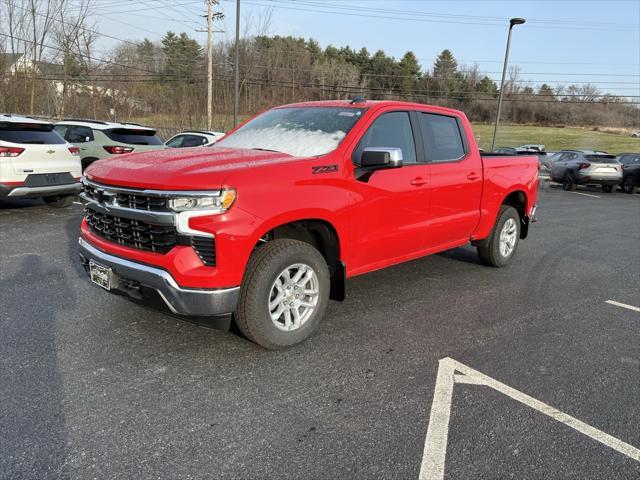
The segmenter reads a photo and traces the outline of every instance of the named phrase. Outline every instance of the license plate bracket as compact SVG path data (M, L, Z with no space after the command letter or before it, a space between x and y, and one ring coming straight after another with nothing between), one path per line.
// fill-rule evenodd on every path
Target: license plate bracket
M89 269L90 277L91 281L104 289L108 291L111 290L111 281L113 273L111 268L103 266L97 263L90 259L89 265Z

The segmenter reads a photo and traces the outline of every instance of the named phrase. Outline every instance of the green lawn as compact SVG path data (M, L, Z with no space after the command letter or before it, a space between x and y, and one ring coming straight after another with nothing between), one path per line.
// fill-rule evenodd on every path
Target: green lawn
M605 133L584 128L566 128L511 125L500 125L498 132L496 146L518 146L524 144L544 144L547 151L555 151L565 149L576 149L603 150L613 154L624 152L640 152L640 139L620 134ZM494 125L474 124L473 128L480 145L485 151L490 151Z

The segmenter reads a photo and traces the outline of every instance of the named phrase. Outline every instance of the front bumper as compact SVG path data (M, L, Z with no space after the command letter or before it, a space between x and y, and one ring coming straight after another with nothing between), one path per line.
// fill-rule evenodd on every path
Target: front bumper
M175 314L191 316L212 316L230 314L236 309L240 291L240 287L213 289L181 288L167 271L111 255L95 247L81 237L79 237L79 251L82 263L88 271L88 261L92 260L103 266L111 268L114 278L112 284L112 289L121 291L137 299L141 298L140 287L145 287L156 291L170 310Z
M18 198L33 198L54 196L61 195L73 195L78 194L81 190L81 185L78 181L74 183L58 185L56 185L33 187L19 186L14 188L10 188L5 186L0 186L0 196Z

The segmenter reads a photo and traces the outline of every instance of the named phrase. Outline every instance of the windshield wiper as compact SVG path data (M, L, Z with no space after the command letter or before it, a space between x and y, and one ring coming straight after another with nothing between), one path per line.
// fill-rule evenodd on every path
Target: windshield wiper
M253 147L252 150L265 151L269 152L282 153L286 153L277 150L264 148L257 148Z

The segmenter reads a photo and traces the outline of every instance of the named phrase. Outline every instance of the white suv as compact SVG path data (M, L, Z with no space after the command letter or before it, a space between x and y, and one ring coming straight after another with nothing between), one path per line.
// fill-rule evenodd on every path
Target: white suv
M5 114L0 114L0 197L43 198L48 205L55 207L65 207L71 204L75 195L82 189L79 180L81 176L81 167L78 148L66 142L54 129L54 125L45 121Z
M196 147L203 146L210 146L214 144L225 136L225 133L216 131L205 131L191 130L189 131L185 131L175 135L168 140L165 144L167 147L174 148Z

